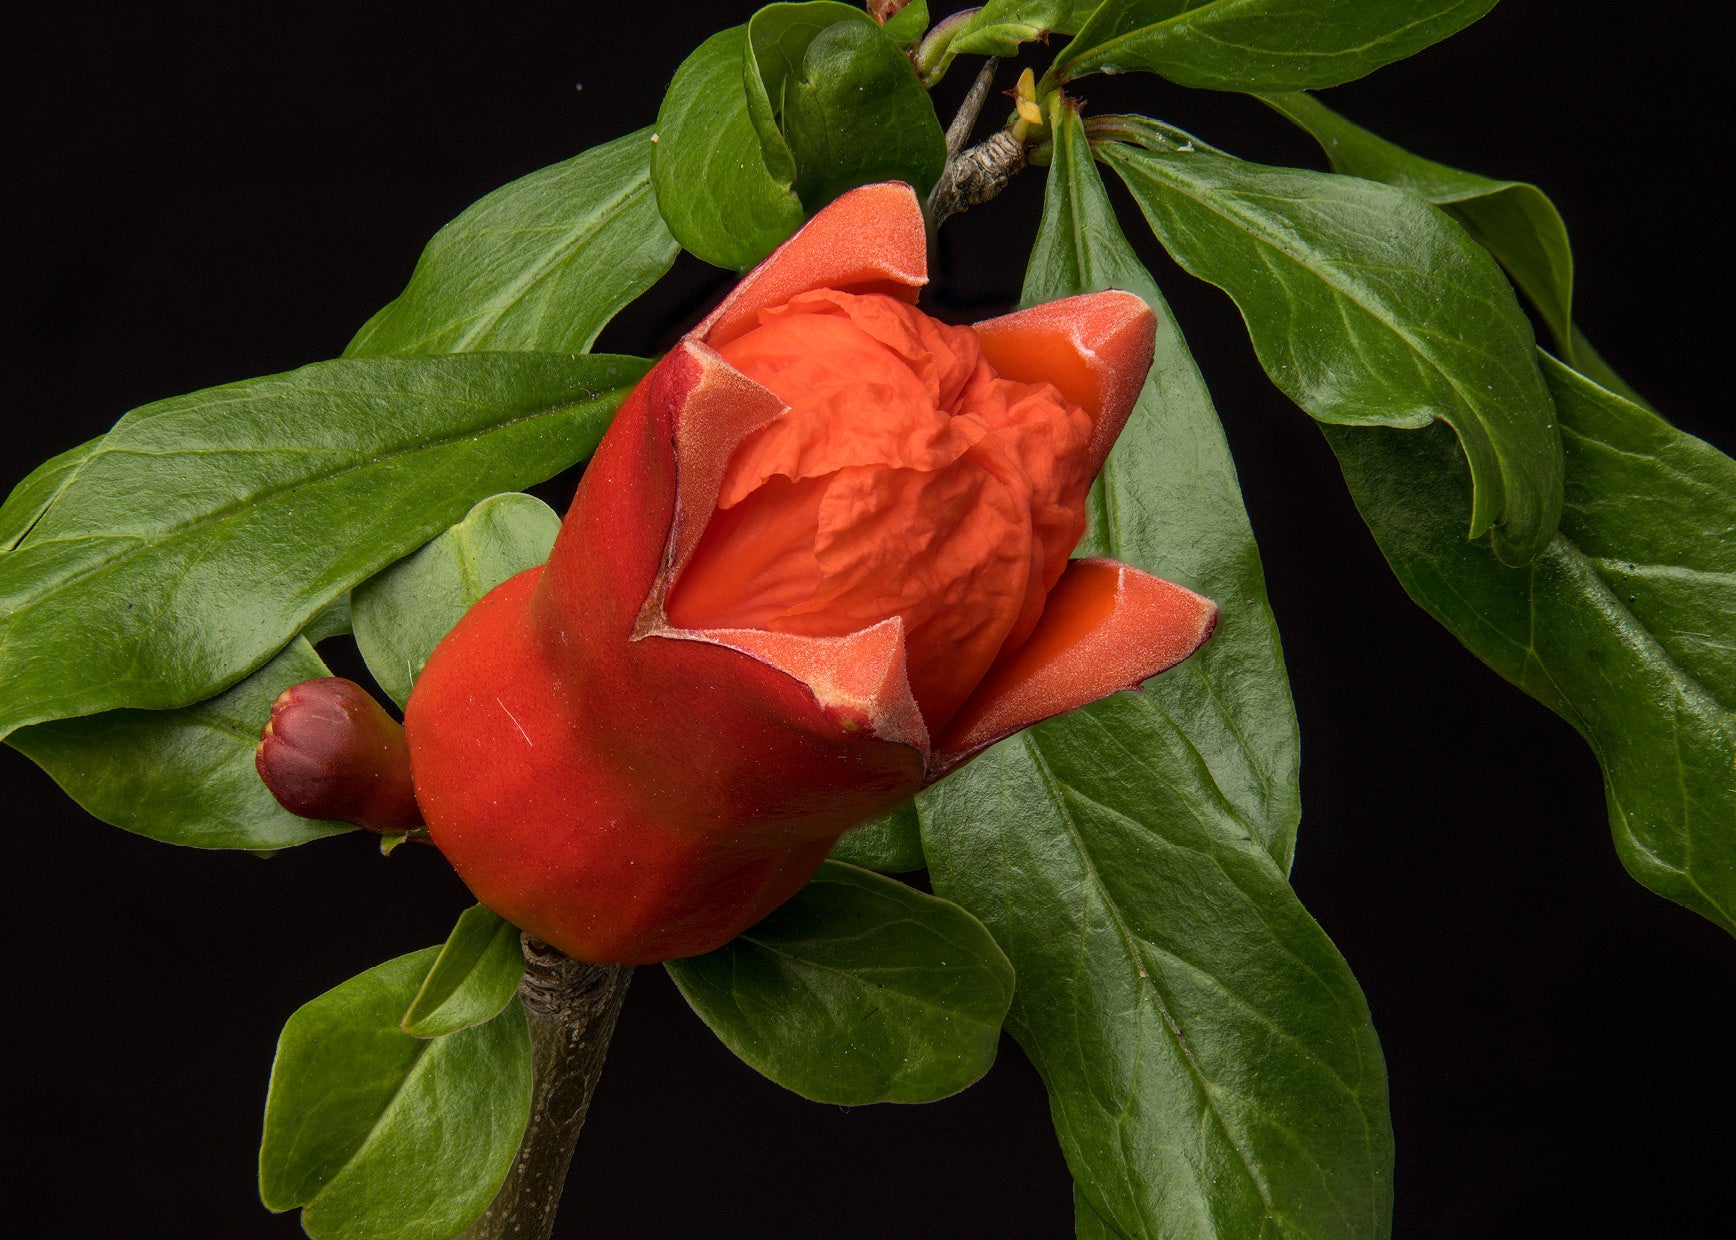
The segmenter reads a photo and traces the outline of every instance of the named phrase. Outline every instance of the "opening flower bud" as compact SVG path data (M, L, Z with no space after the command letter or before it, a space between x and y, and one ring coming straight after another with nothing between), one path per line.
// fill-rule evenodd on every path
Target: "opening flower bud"
M328 677L301 682L284 691L274 702L255 755L256 769L273 796L290 812L313 819L348 822L382 834L403 834L423 824L412 786L410 762L403 729L364 688L344 678Z
M1086 493L1134 404L1152 357L1154 316L1136 295L1105 291L962 327L946 326L913 308L927 265L922 212L909 186L885 183L848 192L814 217L653 368L620 409L584 475L549 562L491 591L434 651L406 708L416 790L433 839L477 897L503 917L574 956L599 963L645 963L717 948L799 890L842 833L893 807L1018 728L1137 684L1186 657L1207 637L1217 612L1209 600L1121 563L1067 558L1083 532Z
M1094 419L1050 384L1003 379L986 360L974 329L948 326L892 296L819 290L759 312L759 325L718 349L725 361L775 394L789 409L743 440L731 459L704 535L666 604L670 623L688 629L737 628L840 638L898 616L904 630L906 675L931 736L945 727L1000 653L1017 649L1029 636L1085 527L1084 503L1096 466L1088 459Z

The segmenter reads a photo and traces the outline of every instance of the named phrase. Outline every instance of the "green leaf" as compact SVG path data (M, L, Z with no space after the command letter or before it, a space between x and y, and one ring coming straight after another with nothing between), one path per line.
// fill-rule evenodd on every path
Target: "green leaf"
M1392 1144L1383 1061L1365 1002L1344 960L1297 900L1271 856L1232 821L1215 798L1167 782L1174 765L1188 760L1132 695L1119 695L1020 733L939 784L918 802L934 889L976 913L1011 957L1020 979L1007 1026L1044 1079L1062 1152L1089 1207L1120 1235L1195 1238L1274 1236L1345 1240L1385 1238L1391 1225Z
M95 448L20 544L0 561L0 738L27 724L123 707L174 708L214 695L264 663L336 597L452 524L483 496L532 484L589 455L615 407L648 366L641 360L601 355L479 354L432 359L334 361L158 402L129 413Z
M803 202L814 209L854 186L888 180L907 181L925 196L938 179L946 163L945 137L928 96L906 56L874 24L840 20L814 36L804 51L800 68L785 77L780 125L794 153L798 169L796 189Z
M479 903L462 913L400 1022L404 1032L421 1039L440 1037L490 1021L512 1002L525 969L519 930Z
M764 161L774 179L795 185L805 205L812 210L849 187L877 180L904 179L926 194L945 165L944 137L930 101L909 60L865 11L829 0L767 5L750 18L743 74L750 118L759 134Z
M316 645L320 642L351 633L353 629L350 594L346 593L335 598L311 618L303 630L302 635L308 642Z
M1259 97L1317 139L1336 172L1397 186L1439 205L1502 264L1514 281L1540 311L1559 348L1572 349L1573 258L1565 224L1550 199L1533 184L1489 179L1422 158L1352 123L1306 94L1296 92Z
M921 848L920 827L914 803L908 803L849 832L840 839L829 855L830 859L882 873L907 873L922 870L926 864Z
M520 572L548 560L561 520L546 504L532 496L510 492L479 501L459 523L354 589L351 603L356 643L377 683L401 707L407 703L414 682L435 647L473 605L497 585Z
M291 1017L280 1036L268 1094L260 1161L260 1198L275 1213L302 1206L302 1225L312 1240L446 1240L460 1233L484 1211L507 1175L530 1114L532 1077L530 1038L523 1010L516 1002L488 1023L434 1039L414 1038L399 1029L399 1021L441 950L432 947L376 966L304 1005Z
M667 962L666 967L691 1006L736 1055L775 1082L812 1100L849 1106L880 1102L926 1102L949 1096L979 1079L991 1067L1014 986L1013 970L981 924L956 906L865 870L828 861L802 891L732 943L705 956Z
M1335 171L1397 186L1439 205L1497 259L1542 315L1564 359L1593 382L1649 410L1651 405L1606 364L1572 320L1573 258L1565 224L1549 197L1530 183L1494 180L1421 158L1357 126L1304 93L1294 92L1257 96L1319 140Z
M1075 1223L1075 1240L1118 1240L1117 1235L1094 1210L1076 1183L1074 1187Z
M1016 55L1021 44L1040 39L1053 32L1070 34L1076 32L1097 6L1098 0L988 0L968 21L951 42L951 52L1001 57Z
M1328 431L1354 499L1397 575L1411 596L1492 668L1560 715L1583 734L1602 765L1613 836L1623 863L1638 881L1736 933L1736 672L1730 617L1736 614L1736 461L1545 357L1567 448L1567 500L1560 533L1530 567L1514 570L1452 534L1467 505L1468 481L1447 434Z
M586 352L612 316L654 284L670 268L678 249L659 213L650 182L651 132L640 130L522 178L488 194L439 231L425 249L404 292L366 323L346 349L345 357L426 356L477 351Z
M1096 490L1086 552L1116 556L1213 594L1224 613L1203 651L1134 694L1121 694L1014 737L922 796L917 803L934 889L984 917L1012 957L1020 979L1009 1027L1045 1077L1058 1136L1081 1192L1080 1236L1380 1236L1389 1210L1391 1146L1380 1055L1362 998L1341 959L1284 882L1298 817L1296 724L1261 575L1224 439L1203 384L1166 306L1120 234L1076 117L1058 101L1050 117L1056 136L1042 227L1027 276L1026 301L1108 286L1139 291L1160 318L1153 374Z
M1056 60L1062 81L1097 72L1150 71L1186 86L1215 89L1273 91L1322 88L1353 80L1382 66L1407 57L1471 24L1492 8L1496 0L1105 0Z
M926 0L911 0L896 14L881 24L883 31L899 48L906 49L919 42L929 27L930 17Z
M760 8L747 23L748 39L743 58L743 77L750 119L760 137L762 157L771 176L780 183L793 185L797 176L796 158L784 136L780 124L784 103L786 79L799 74L805 49L820 32L841 21L873 26L873 19L860 9L832 0L810 0L804 3L773 3Z
M651 165L658 206L665 221L682 246L707 263L742 271L759 262L802 224L805 215L789 180L772 176L749 111L743 75L747 27L739 25L712 35L680 65L660 107Z
M41 464L20 482L0 508L0 555L10 552L23 540L37 521L57 500L101 443L100 436L64 452Z
M1129 118L1121 129L1145 146L1104 143L1099 154L1124 179L1155 233L1185 270L1227 291L1242 313L1260 361L1276 384L1320 422L1415 429L1443 419L1456 431L1476 482L1469 537L1477 538L1494 527L1497 551L1509 562L1525 563L1546 546L1560 519L1562 460L1550 397L1536 366L1533 332L1496 263L1439 209L1407 192L1359 178L1255 164L1230 157L1166 126Z
M320 822L294 816L276 802L256 773L254 752L276 696L295 683L331 674L306 640L298 637L271 662L218 697L185 708L166 710L118 710L20 728L7 742L38 764L87 812L110 825L168 843L193 847L276 850L353 829L345 824Z
M1140 294L1158 318L1153 366L1133 412L1090 496L1090 527L1077 553L1113 557L1201 592L1219 603L1220 617L1211 639L1198 654L1153 681L1131 702L1164 737L1165 784L1202 804L1216 804L1227 830L1257 839L1288 872L1301 811L1298 788L1299 734L1280 642L1230 451L1206 386L1169 307L1125 240L1092 160L1076 115L1057 99L1050 114L1055 141L1042 222L1026 276L1023 303L1032 304L1087 291L1118 288Z

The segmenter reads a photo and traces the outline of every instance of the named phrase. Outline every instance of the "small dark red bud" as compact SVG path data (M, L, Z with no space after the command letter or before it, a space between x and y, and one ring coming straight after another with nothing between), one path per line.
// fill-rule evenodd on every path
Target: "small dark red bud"
M867 9L871 16L879 23L883 25L893 17L897 16L908 4L911 0L868 0Z
M328 677L297 683L276 698L256 752L256 767L265 785L284 808L302 817L349 822L382 834L400 834L424 825L414 794L404 730L364 688L344 678Z

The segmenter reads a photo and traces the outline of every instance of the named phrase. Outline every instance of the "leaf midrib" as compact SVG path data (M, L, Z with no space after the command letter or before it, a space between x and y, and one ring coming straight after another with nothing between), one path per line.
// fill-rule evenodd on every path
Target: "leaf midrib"
M1174 31L1198 23L1189 19L1217 17L1239 7L1264 8L1270 0L1208 0L1203 4L1183 10L1170 18L1117 35L1094 46L1062 67L1065 73L1082 60L1103 61L1105 52L1117 49L1136 39L1147 38L1160 41ZM1293 49L1286 54L1295 59L1314 59L1328 61L1368 50L1382 44L1389 44L1406 32L1425 23L1425 19L1417 19L1395 29L1375 41L1353 47L1321 52ZM1262 55L1264 49L1249 48L1220 39L1213 39L1220 44ZM1211 38L1204 30L1195 32L1202 38ZM1429 16L1437 18L1443 14L1438 11Z
M408 349L418 349L454 328L463 327L450 352L466 352L482 340L541 283L557 270L571 263L582 247L652 189L647 165L643 179L637 180L602 205L578 227L571 229L555 251L540 264L521 273L519 277L502 288L484 309L467 319L453 319L409 345Z
M270 504L309 488L331 483L353 474L454 445L465 440L474 440L597 404L610 392L623 390L614 387L579 400L550 405L533 413L490 424L479 431L455 432L438 438L422 440L382 456L372 456L343 468L263 490L229 502L219 508L148 535L70 535L66 536L105 542L127 539L136 545L117 555L103 558L79 571L45 583L41 592L11 608L3 619L8 621L26 613L39 604L97 574L113 569L160 547L163 543L195 534L209 526L225 523L246 510ZM35 545L51 545L64 539L54 538ZM0 656L5 653L5 644L0 641ZM189 450L184 455L198 455L197 451Z
M1136 974L1143 971L1137 944L1141 941L1124 919L1116 902L1111 898L1062 792L1064 786L1054 772L1036 737L1027 730L1022 739L1048 789L1077 855L1095 885L1123 943L1127 957L1134 965ZM1180 1056L1204 1106L1237 1156L1262 1205L1263 1218L1275 1216L1275 1209L1269 1188L1257 1173L1217 1104L1207 1081L1191 1055L1185 1053ZM1152 978L1144 976L1142 980L1152 1003L1167 1028L1179 1034L1180 1027ZM1140 1213L1145 1214L1144 1196L1139 1195Z
M1427 362L1428 369L1445 381L1459 402L1458 419L1433 414L1453 427L1462 440L1469 429L1495 458L1502 494L1492 525L1508 520L1509 484L1506 454L1462 383L1436 356L1426 337L1415 337L1387 314L1382 302L1371 304L1355 294L1356 283L1345 284L1336 261L1326 255L1324 269L1304 263L1289 251L1271 240L1267 228L1254 229L1244 225L1262 223L1259 215L1242 216L1231 212L1211 196L1194 193L1191 183L1182 178L1165 176L1154 171L1147 174L1259 242L1263 253L1280 255L1292 268L1314 278L1331 290L1339 301L1351 304L1410 348L1411 354ZM1148 150L1143 152L1155 167L1165 166L1159 154Z
M768 954L790 962L799 971L811 971L848 979L858 983L853 989L863 991L871 988L860 984L864 976L859 972L819 962L807 957L799 956L773 945L763 939L745 933L738 938ZM872 990L905 999L911 1003L945 1015L967 1019L978 1025L988 1024L977 1016L961 1008L949 1007L908 991L881 984L872 984Z

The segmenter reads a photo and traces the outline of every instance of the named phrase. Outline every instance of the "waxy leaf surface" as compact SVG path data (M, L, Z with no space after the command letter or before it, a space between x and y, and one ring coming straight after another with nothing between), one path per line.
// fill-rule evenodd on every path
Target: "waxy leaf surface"
M707 263L742 271L756 264L798 228L804 219L803 208L788 178L775 177L768 167L758 132L749 113L744 77L745 25L722 30L704 42L679 67L658 113L651 174L662 216L682 246Z
M1040 725L997 747L917 800L934 889L980 916L1011 957L1020 978L1008 1026L1044 1077L1057 1132L1083 1201L1081 1236L1384 1236L1390 1214L1391 1139L1382 1060L1364 1001L1346 965L1285 882L1297 818L1295 722L1254 547L1218 422L1174 321L1118 229L1076 119L1059 106L1052 115L1057 136L1042 229L1027 277L1027 301L1108 285L1138 290L1159 315L1158 362L1094 500L1088 550L1125 559L1219 599L1220 627L1199 654L1145 686Z
M276 850L353 829L346 824L321 822L295 816L281 807L259 779L253 755L277 694L299 682L331 674L306 639L298 637L269 663L219 696L184 708L165 710L123 709L20 728L7 741L39 765L88 813L111 825L164 842L194 847Z
M881 28L892 41L902 49L917 43L928 29L930 17L926 0L912 0L895 14L881 23ZM873 13L873 4L869 9Z
M693 1008L740 1058L778 1084L813 1100L841 1105L932 1101L957 1092L980 1078L992 1064L1015 981L1011 965L980 922L953 904L855 867L827 861L803 890L746 933L708 955L668 962L666 968Z
M1136 700L1154 726L1172 735L1165 748L1187 755L1166 778L1221 802L1226 816L1265 847L1287 873L1301 813L1298 788L1299 734L1280 642L1230 450L1205 383L1166 301L1121 232L1075 116L1058 104L1053 117L1056 140L1042 225L1031 258L1022 299L1027 306L1082 292L1114 288L1136 292L1158 318L1154 359L1145 387L1088 500L1089 529L1076 554L1115 558L1195 590L1219 603L1219 620L1207 644L1187 661L1149 683Z
M1242 313L1260 361L1275 383L1313 417L1327 423L1419 428L1438 418L1453 426L1476 482L1469 537L1494 530L1497 549L1508 562L1523 564L1549 543L1561 513L1562 459L1550 396L1537 367L1532 329L1495 261L1439 209L1409 193L1360 178L1255 164L1222 154L1165 125L1129 121L1128 128L1144 145L1105 143L1099 153L1122 177L1160 241L1187 271L1227 291Z
M1151 71L1186 86L1233 90L1285 90L1322 88L1356 79L1382 66L1407 57L1465 27L1492 8L1496 0L1104 0L1057 59L1064 80L1095 72Z
M946 161L945 139L936 114L908 59L876 25L843 20L822 30L805 48L800 68L785 77L780 123L797 161L796 191L812 210L852 187L894 179L910 183L924 197L938 179Z
M1381 1238L1390 1231L1392 1147L1384 1065L1366 1004L1344 960L1296 899L1277 864L1198 782L1172 788L1169 772L1196 760L1124 694L1019 734L938 785L918 803L934 888L977 914L1011 957L1020 980L1007 1025L1045 1081L1058 1138L1076 1182L1094 1211L1123 1236Z
M1303 92L1263 95L1263 101L1307 131L1320 143L1334 171L1400 187L1440 206L1499 261L1543 316L1559 349L1571 348L1573 260L1565 223L1547 195L1530 183L1490 179L1421 158L1351 122Z
M349 594L343 594L336 597L310 619L301 634L307 641L316 645L331 638L351 633L353 628Z
M449 1240L482 1214L507 1174L530 1114L532 1074L530 1040L523 1009L516 1002L488 1023L433 1039L413 1038L398 1025L441 949L431 948L385 962L298 1008L280 1035L267 1102L260 1161L260 1198L273 1212L302 1207L302 1225L313 1240Z
M338 360L158 402L131 412L84 458L22 541L0 563L0 738L23 725L124 707L174 708L214 695L264 663L336 597L458 520L479 498L532 484L589 455L619 401L647 367L636 358L478 353L435 359Z
M0 508L0 555L13 550L41 516L58 498L61 492L77 475L83 464L102 442L100 436L60 454L39 465L17 485Z
M950 47L953 52L1001 56L1016 55L1020 45L1040 38L1051 32L1072 34L1097 6L1097 0L989 0L980 9L976 10L952 39Z
M907 873L922 870L926 864L922 851L919 819L913 801L876 818L844 835L829 855L830 859L886 874Z
M1736 461L1546 357L1567 451L1566 503L1560 533L1528 568L1512 569L1454 533L1468 503L1468 479L1444 429L1411 435L1331 429L1328 433L1356 503L1399 579L1413 598L1492 668L1567 720L1583 734L1602 764L1614 842L1624 864L1637 880L1736 934L1736 650L1730 619L1736 615Z
M1307 94L1291 92L1260 97L1269 105L1298 124L1319 141L1335 171L1395 185L1439 205L1496 258L1541 314L1564 358L1599 385L1649 409L1649 404L1610 368L1572 321L1573 260L1565 224L1551 200L1533 184L1490 179L1416 156L1343 118Z
M404 1031L418 1038L441 1037L491 1020L513 1001L525 968L519 931L480 903L463 912L400 1022Z
M659 279L672 265L678 247L658 211L650 180L651 131L640 130L522 178L490 193L440 230L426 247L404 292L370 319L346 348L345 357L426 356L475 351L584 352L609 320Z
M794 185L798 172L796 157L780 128L787 78L799 74L805 50L817 35L839 21L873 25L873 19L862 10L835 0L809 0L801 3L778 2L764 6L746 24L748 35L743 61L743 80L748 102L749 117L761 139L762 156L772 177L781 183Z
M1117 1235L1094 1209L1076 1183L1074 1187L1075 1221L1075 1240L1119 1240Z
M524 570L547 560L560 527L560 516L534 496L508 492L481 501L458 523L407 557L354 588L350 607L357 646L379 686L401 707L407 702L414 683L435 647L473 605L498 584Z

